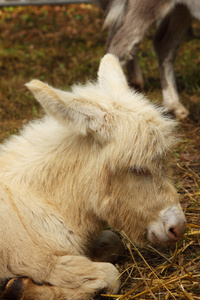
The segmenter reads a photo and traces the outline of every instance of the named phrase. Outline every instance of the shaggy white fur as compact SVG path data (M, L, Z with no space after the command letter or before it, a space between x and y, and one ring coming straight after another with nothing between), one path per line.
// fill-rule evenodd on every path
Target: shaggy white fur
M142 245L149 241L164 244L176 241L185 230L185 218L178 201L178 197L171 179L171 148L175 142L174 131L176 123L162 114L162 110L149 103L147 99L129 88L118 60L109 53L101 61L97 82L74 86L70 92L61 91L37 80L30 81L27 85L47 112L44 118L30 123L21 131L20 135L14 136L1 145L0 152L0 237L0 279L26 276L41 284L46 283L51 285L39 286L32 285L27 288L23 299L67 299L86 300L102 289L114 293L118 291L120 286L119 273L111 263L93 262L86 256L89 245L107 224L114 228L125 231L133 241Z

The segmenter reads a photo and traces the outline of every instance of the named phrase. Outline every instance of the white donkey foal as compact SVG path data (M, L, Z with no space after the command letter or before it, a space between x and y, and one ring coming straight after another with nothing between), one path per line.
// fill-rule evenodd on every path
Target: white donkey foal
M0 225L0 280L22 276L31 278L34 282L42 285L27 285L22 299L55 299L86 300L102 289L114 293L119 290L120 283L118 270L112 264L103 262L94 262L87 258L90 246L101 231L108 225L119 230L123 229L132 240L141 245L150 242L166 245L177 241L186 230L186 221L171 179L170 150L175 141L174 134L175 122L162 115L162 111L151 104L141 95L130 89L117 59L109 53L102 59L98 74L98 82L74 86L71 92L65 92L51 87L37 80L30 81L27 85L44 108L47 114L43 119L32 122L25 127L18 136L13 136L0 147L0 210L1 214Z

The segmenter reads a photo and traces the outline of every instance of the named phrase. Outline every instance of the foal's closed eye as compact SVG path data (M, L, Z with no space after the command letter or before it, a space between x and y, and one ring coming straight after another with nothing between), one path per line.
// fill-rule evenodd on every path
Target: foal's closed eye
M137 175L150 175L150 171L148 169L144 168L136 169L138 168L133 167L129 167L129 172L133 173Z

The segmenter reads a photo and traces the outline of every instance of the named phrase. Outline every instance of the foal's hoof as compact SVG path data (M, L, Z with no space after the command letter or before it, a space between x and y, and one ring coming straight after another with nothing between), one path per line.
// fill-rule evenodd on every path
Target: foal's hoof
M7 284L4 291L3 292L0 297L0 300L22 300L23 298L25 289L27 285L30 280L29 278L12 278L14 279L10 279Z
M116 263L119 259L121 257L125 254L125 248L121 240L116 234L109 230L105 230L101 232L101 233L94 242L91 249L91 254L90 256L91 260L99 262L105 262Z

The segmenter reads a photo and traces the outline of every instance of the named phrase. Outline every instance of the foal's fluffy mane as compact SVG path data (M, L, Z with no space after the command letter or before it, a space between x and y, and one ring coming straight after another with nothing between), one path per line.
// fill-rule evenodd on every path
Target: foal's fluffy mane
M112 113L116 119L117 123L121 119L123 119L125 115L129 116L130 115L134 116L134 121L133 126L137 123L146 123L148 130L152 130L155 132L159 133L160 139L158 142L162 142L164 152L170 150L178 140L176 134L175 134L178 122L170 116L165 108L161 107L157 104L151 102L142 94L130 88L126 90L123 89L116 92L111 89L103 89L100 87L98 82L89 81L84 85L78 84L72 86L72 91L74 95L98 104L105 109Z

